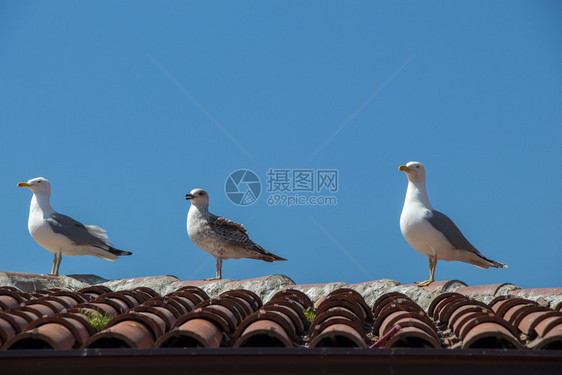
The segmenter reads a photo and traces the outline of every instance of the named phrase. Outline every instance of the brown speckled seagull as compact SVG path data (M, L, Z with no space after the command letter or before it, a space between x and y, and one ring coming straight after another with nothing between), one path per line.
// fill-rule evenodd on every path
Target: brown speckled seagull
M246 228L242 225L223 217L216 216L208 211L209 197L205 190L197 188L186 194L186 199L191 201L191 206L188 213L187 220L187 232L190 238L198 247L212 255L216 260L216 279L222 279L222 261L228 259L248 258L262 260L269 262L287 260L267 251L257 244L250 240Z

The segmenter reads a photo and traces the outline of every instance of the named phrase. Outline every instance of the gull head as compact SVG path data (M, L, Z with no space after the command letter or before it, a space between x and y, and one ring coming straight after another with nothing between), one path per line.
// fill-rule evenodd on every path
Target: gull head
M425 168L420 162L412 161L404 165L399 165L399 170L405 172L408 180L412 182L425 181Z
M36 177L38 178L31 179L26 182L21 182L16 185L19 187L26 187L30 189L34 194L41 193L50 193L51 189L51 187L49 182L46 178L40 177Z
M208 205L209 201L209 197L206 191L200 188L195 188L197 189L194 189L189 193L185 196L186 200L191 200L192 205Z

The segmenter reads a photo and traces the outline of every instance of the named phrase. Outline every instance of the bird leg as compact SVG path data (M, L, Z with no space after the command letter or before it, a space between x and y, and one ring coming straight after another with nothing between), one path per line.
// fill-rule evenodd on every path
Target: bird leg
M59 254L59 257L57 263L56 270L54 275L57 276L59 275L59 272L60 264L62 260L62 254Z
M51 273L49 275L55 276L55 271L57 259L57 255L58 254L54 253L54 259Z
M417 285L421 287L430 285L434 281L434 277L437 261L437 260L436 256L430 256L432 257L428 257L430 273L430 279L427 280L422 282L418 282Z
M222 258L218 257L216 257L216 277L214 278L209 278L203 280L208 281L218 280L222 279Z
M217 280L218 279L222 279L222 259L221 257L217 257L216 275Z

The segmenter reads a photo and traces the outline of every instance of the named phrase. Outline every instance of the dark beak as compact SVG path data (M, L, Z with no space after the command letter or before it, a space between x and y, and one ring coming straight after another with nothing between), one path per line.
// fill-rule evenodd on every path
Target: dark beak
M185 195L185 199L188 200L192 199L193 197L194 199L193 195L188 193L188 194Z

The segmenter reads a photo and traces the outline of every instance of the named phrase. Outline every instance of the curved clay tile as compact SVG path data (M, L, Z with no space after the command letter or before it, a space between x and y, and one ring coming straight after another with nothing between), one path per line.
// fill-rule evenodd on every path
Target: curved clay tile
M197 296L199 302L201 302L210 299L210 298L206 292L202 289L194 286L184 286L173 292L170 294L177 294L183 292L187 292L190 294Z
M343 308L349 310L353 314L360 320L362 321L366 320L365 312L359 304L352 300L346 299L341 299L335 298L337 299L325 299L316 310L316 314L319 315L325 311L336 307Z
M126 304L129 310L130 309L140 305L144 301L142 297L138 294L130 291L117 291L115 292L107 293L101 296L106 299L116 299ZM97 301L97 299L93 301Z
M310 344L310 347L351 347L366 348L367 346L364 336L348 324L334 324L327 327L320 333L314 337Z
M20 306L20 302L15 298L9 295L3 294L4 295L0 295L0 310L10 310L19 306Z
M94 348L100 347L109 348L120 347L143 348L149 348L153 346L154 342L168 330L176 319L172 312L162 307L148 306L139 306L112 319L104 330L90 337L83 347Z
M470 331L476 326L485 323L494 323L503 327L515 338L517 335L517 329L510 324L502 318L492 313L470 313L465 321L463 323L465 324L459 324L458 328L455 328L455 334L460 338L464 340Z
M211 321L207 319L194 318L187 321L177 328L170 331L158 339L154 345L156 347L195 347L216 348L220 347L224 331Z
M30 312L37 316L37 318L45 316L51 316L57 313L56 307L53 307L51 304L38 302L30 301L31 303L20 308L17 308L21 311L26 312Z
M81 347L95 331L86 318L82 314L64 313L53 316L41 318L28 325L25 330L14 337L6 343L5 349L17 349L30 347L35 348L68 349Z
M187 290L181 290L169 294L166 296L174 296L181 297L188 300L195 306L204 301L209 300L209 298L207 298L203 299L200 294Z
M148 300L149 301L144 302L142 306L148 306L163 307L167 309L174 316L174 320L178 318L182 315L188 312L188 310L184 308L184 306L178 302L170 298L166 297L154 297Z
M3 344L16 335L16 330L12 322L10 322L10 318L6 318L7 313L3 315L0 315L0 348L1 348Z
M552 330L556 327L562 325L562 316L558 315L560 316L553 316L547 317L539 322L535 327L535 330L539 336L544 337Z
M467 304L469 305L460 306L450 315L447 326L452 329L459 324L461 320L465 318L467 314L472 313L494 313L490 308L485 308L481 306L477 305Z
M340 288L335 290L328 294L327 299L343 298L347 300L352 300L361 306L364 311L364 316L368 319L372 320L373 318L372 312L361 294L354 290L349 288Z
M302 309L295 306L301 306L301 305L290 300L283 303L284 304L270 303L263 306L263 308L269 311L275 311L280 312L286 315L290 319L294 326L298 335L304 334L306 327L307 320Z
M525 316L523 318L518 325L519 330L526 334L532 338L536 337L538 334L535 329L538 324L543 320L550 317L558 316L562 315L560 312L551 310L540 310L531 312Z
M463 339L461 348L465 349L474 348L503 348L518 349L522 347L522 346L509 330L503 325L493 322L483 322L472 327L466 334Z
M545 308L536 304L521 304L513 306L504 313L503 318L511 324L517 327L519 323L525 315L527 315L532 312L536 311L545 310Z
M111 289L105 286L99 285L95 285L97 286L92 286L81 289L80 288L77 292L88 295L96 297L96 296L100 296L106 293L111 293L112 291Z
M537 305L537 303L523 298L519 298L509 298L504 300L500 300L490 305L495 313L499 316L503 318L508 310L517 305Z
M372 311L375 317L379 314L380 310L390 301L387 300L394 300L402 298L404 299L408 298L405 294L397 292L390 292L382 295L374 302L373 306Z
M545 350L562 350L562 324L559 324L546 333L544 337L539 337L532 343L528 346L534 349Z
M129 311L139 313L149 313L157 316L165 323L164 332L168 331L172 326L176 319L173 312L169 309L163 306L152 306L143 304L143 305L137 307Z
M146 325L138 321L128 320L119 323L92 336L88 340L82 347L83 348L152 348L154 341L153 333L151 331Z
M294 345L285 328L275 321L267 319L268 320L255 320L244 329L239 338L235 342L234 347L293 347Z
M441 346L440 342L432 335L427 333L424 329L419 328L415 326L409 326L403 328L395 335L388 340L384 346L387 348L406 347L413 348L440 348Z
M427 312L429 316L436 320L439 313L442 308L446 304L450 303L452 297L456 299L458 298L462 299L467 297L459 293L453 292L446 292L448 293L443 293L434 298L430 304Z
M183 306L183 309L189 312L193 310L197 304L197 303L202 302L198 300L196 304L193 300L186 295L190 295L192 298L197 299L197 297L186 292L182 294L170 294L165 296L164 298L172 299L174 301L179 304Z
M380 327L378 331L378 336L383 336L397 324L403 328L412 326L419 328L423 330L430 335L434 337L436 341L440 341L436 331L431 321L426 320L422 319L420 315L405 311L398 311L389 315L383 322Z
M240 338L245 334L248 327L257 321L266 320L274 322L285 331L286 336L292 340L296 340L296 328L289 316L280 311L269 310L266 308L262 308L249 316L238 326L234 335L235 337Z
M137 287L131 290L134 292L141 293L146 295L147 296L147 300L154 297L160 297L160 296L157 292L150 288L146 287Z
M355 322L360 325L364 325L365 324L364 320L360 319L357 315L350 310L344 307L339 306L335 306L321 312L317 312L315 317L311 325L310 329L313 329L316 325L320 324L325 320L335 316L343 317Z
M232 327L236 323L233 316L222 315L218 314L214 311L207 309L201 309L199 308L187 314L182 316L178 319L176 321L172 327L172 329L177 329L181 327L184 323L192 319L205 319L210 321L216 325L223 332L228 333L232 332Z
M308 296L304 292L294 289L286 289L276 293L271 299L270 302L272 301L288 299L295 301L301 304L305 309L314 307L312 302Z
M438 313L437 316L437 321L445 323L448 323L454 312L468 304L475 306L480 306L484 310L488 311L489 307L482 302L465 297L465 299L451 297L447 300L451 300L450 303L445 303Z
M7 287L0 287L0 310L9 310L15 308L19 306L30 299L29 295L20 291L15 288Z
M236 289L234 290L226 291L219 296L223 297L224 296L240 298L248 302L252 307L252 312L258 310L263 304L259 296L255 293L251 291L242 289Z
M13 337L4 345L4 349L69 349L73 348L76 341L71 331L65 326L60 324L50 323L31 330L27 330Z
M98 314L107 315L111 317L115 317L121 313L121 306L117 304L113 304L108 299L107 303L89 303L77 305L67 310L69 312L77 313L81 313L85 311L95 314L100 313Z

